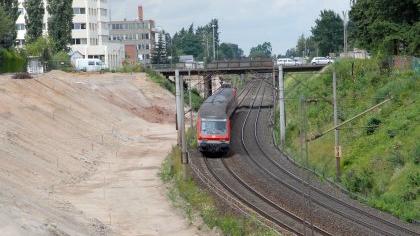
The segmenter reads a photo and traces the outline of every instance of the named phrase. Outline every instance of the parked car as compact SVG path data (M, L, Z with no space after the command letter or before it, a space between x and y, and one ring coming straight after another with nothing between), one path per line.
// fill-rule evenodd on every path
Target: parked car
M300 66L303 65L303 61L301 60L294 59L295 63L296 66Z
M325 65L329 64L334 63L334 60L332 58L324 57L314 57L311 62L312 65Z
M75 65L77 71L81 71L94 72L100 71L106 69L106 67L104 63L99 59L77 59Z
M280 58L278 59L277 60L277 65L292 66L300 65L298 64L300 63L290 58Z

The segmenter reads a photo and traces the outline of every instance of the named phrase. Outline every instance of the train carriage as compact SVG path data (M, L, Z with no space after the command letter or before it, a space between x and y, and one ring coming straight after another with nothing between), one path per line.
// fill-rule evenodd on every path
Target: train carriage
M230 118L237 106L236 89L232 88L228 85L224 85L205 101L199 109L197 123L197 135L199 151L204 154L219 153L226 153L230 150L231 128L231 123Z

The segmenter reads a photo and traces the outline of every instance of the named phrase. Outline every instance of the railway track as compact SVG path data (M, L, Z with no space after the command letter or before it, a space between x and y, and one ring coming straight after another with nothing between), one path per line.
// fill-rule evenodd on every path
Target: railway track
M368 229L380 235L419 235L419 230L413 227L411 228L404 223L395 219L391 220L386 219L390 216L378 216L378 214L384 215L379 212L373 213L369 211L374 209L364 209L356 204L351 204L347 202L349 199L344 200L340 197L336 197L329 193L313 185L308 181L282 166L278 161L272 158L273 155L268 154L266 150L271 149L263 146L259 136L263 136L260 126L264 126L265 122L272 120L273 111L270 112L270 118L260 121L261 111L260 109L254 124L254 134L257 145L263 155L269 162L270 167L275 166L280 171L284 173L294 180L301 183L301 185L308 186L313 196L308 196L298 188L292 185L289 185L283 181L277 175L262 167L268 173L278 182L286 186L299 194L305 195L305 197L310 197L314 203L336 214Z
M231 194L247 205L250 208L276 225L284 229L297 235L304 235L302 224L310 225L308 222L287 210L282 206L272 201L259 192L254 189L252 185L249 184L238 175L230 169L223 159L217 159L205 158L204 161L207 168L214 179L216 179L219 184ZM254 96L258 96L259 92L263 86L265 91L264 81L261 80ZM317 229L317 235L331 235L321 229ZM256 102L256 98L252 100L248 114ZM247 94L254 89L256 89L256 86L252 86L246 93ZM240 103L241 103L247 98L244 95Z
M259 80L259 84L252 82L243 89L239 95L240 99L240 110L234 125L234 133L241 136L234 138L238 143L232 144L237 154L230 158L204 158L204 164L212 178L218 182L224 189L257 213L279 227L297 235L305 235L309 234L320 235L419 235L417 230L384 218L365 210L327 192L312 183L309 177L305 181L302 175L297 174L277 159L271 157L282 155L274 146L273 141L267 137L272 132L269 123L272 118L273 100L267 102L267 98L273 99L272 95L273 88L263 80ZM249 105L242 106L246 100ZM293 196L287 199L284 195Z

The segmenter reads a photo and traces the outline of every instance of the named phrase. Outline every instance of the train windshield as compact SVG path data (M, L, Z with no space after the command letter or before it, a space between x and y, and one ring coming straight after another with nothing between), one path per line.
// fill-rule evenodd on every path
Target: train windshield
M221 135L226 134L227 130L227 120L218 120L202 119L201 126L201 130L202 134L207 135Z

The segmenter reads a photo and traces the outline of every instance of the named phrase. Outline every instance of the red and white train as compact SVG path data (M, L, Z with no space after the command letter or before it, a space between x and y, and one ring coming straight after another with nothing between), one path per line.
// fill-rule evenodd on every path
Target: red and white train
M229 85L225 84L219 89L202 104L198 113L197 126L197 135L199 151L204 154L226 153L230 151L231 131L231 122L230 118L235 110L237 105L236 90Z

